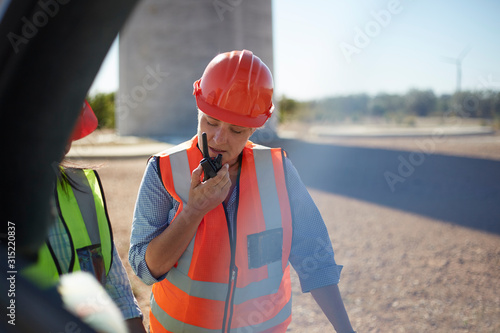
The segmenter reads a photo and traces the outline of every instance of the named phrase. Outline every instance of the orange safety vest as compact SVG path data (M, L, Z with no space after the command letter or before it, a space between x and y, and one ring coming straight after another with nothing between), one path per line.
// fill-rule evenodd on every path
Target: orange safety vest
M225 207L221 204L205 215L187 249L163 280L153 285L151 301L150 328L152 333L167 332L285 332L291 320L291 290L289 257L292 237L292 221L284 170L284 152L280 149L273 149L253 144L250 140L243 150L240 169L237 209L237 222L235 226L230 226ZM177 215L188 199L192 171L199 165L202 155L197 145L197 136L191 140L158 154L161 177L166 190L180 203Z

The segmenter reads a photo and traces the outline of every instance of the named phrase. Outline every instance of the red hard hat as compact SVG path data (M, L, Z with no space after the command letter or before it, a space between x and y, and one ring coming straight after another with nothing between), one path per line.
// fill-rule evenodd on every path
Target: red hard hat
M273 88L273 82L272 75L269 69L261 60L249 50L222 53L215 57L207 66L201 78L194 83L193 95L195 95L197 105L200 110L210 116L220 120L234 125L248 127L261 127L271 115L274 109L272 100Z
M82 138L92 133L98 126L98 122L97 118L94 113L87 101L85 100L81 110L74 129L70 138L71 142Z

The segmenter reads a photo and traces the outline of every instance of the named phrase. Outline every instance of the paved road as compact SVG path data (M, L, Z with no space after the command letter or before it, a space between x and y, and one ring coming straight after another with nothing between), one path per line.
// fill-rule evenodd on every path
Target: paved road
M287 151L306 185L313 188L382 205L489 232L500 234L500 161L433 154L428 155L414 152L371 148L349 147L327 144L313 143L290 139L274 141L273 146L281 146Z

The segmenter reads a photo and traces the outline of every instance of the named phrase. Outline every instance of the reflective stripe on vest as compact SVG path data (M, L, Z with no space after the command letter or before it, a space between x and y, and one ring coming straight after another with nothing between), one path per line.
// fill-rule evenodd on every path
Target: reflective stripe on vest
M60 274L81 270L76 250L94 245L100 245L104 263L105 274L108 275L112 260L112 254L113 248L111 227L108 220L104 198L98 177L93 170L70 169L65 171L68 178L76 184L76 190L66 182L65 186L58 180L55 194L59 220L55 223L62 223L68 233L69 247L67 251L71 253L70 264L62 265L51 248L51 244L47 241L40 249L38 263L26 269L26 275L30 277L36 277L37 272L43 271L45 276L49 276L52 282L57 282ZM42 283L45 287L48 283Z
M175 267L170 270L164 280L154 285L151 303L151 332L221 332L223 325L223 314L229 309L227 316L232 332L257 332L279 326L278 332L285 331L291 317L291 291L288 260L291 244L291 215L285 183L281 150L258 146L249 142L243 151L240 182L236 232L236 248L235 257L231 259L227 222L224 209L221 205L206 215L193 238ZM188 198L192 170L197 167L202 157L196 138L175 148L159 154L160 173L166 189L180 203L177 215ZM235 259L237 274L234 278L235 289L230 289L229 266Z
M235 328L231 328L231 332L241 333L256 332L261 332L278 326L291 318L292 308L292 298L290 298L288 302L275 317L270 320L252 325L254 318L257 318L261 314L258 310L254 313L249 313L247 322L245 326ZM160 323L168 323L168 330L172 332L212 333L218 333L222 331L219 329L208 329L197 326L187 324L177 320L168 315L156 302L152 293L150 300L151 311ZM157 332L154 329L152 333ZM262 311L266 311L264 307Z

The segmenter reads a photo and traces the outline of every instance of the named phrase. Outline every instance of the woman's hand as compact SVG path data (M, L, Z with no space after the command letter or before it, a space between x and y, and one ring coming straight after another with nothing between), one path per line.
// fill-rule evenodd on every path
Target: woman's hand
M203 182L201 179L203 169L200 164L192 173L191 178L191 184L188 202L183 209L187 214L198 217L202 217L223 202L227 196L231 187L231 182L229 172L229 165L225 164L218 172L216 176Z

